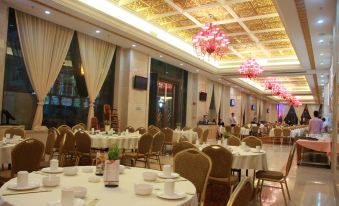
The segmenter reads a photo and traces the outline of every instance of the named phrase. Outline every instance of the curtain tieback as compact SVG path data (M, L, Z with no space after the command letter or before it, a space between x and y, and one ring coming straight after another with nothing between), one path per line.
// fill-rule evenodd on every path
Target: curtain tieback
M44 101L38 101L37 105L42 105L43 106L44 105Z
M90 102L89 105L90 107L94 107L94 102Z

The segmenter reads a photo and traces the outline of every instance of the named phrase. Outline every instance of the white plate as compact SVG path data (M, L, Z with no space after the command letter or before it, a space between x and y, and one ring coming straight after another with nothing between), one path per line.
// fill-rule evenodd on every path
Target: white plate
M40 184L36 182L29 182L29 184L27 186L23 187L18 187L17 183L15 182L13 183L9 183L7 187L8 189L20 191L29 190L35 189L40 187Z
M85 201L81 199L77 198L74 198L73 205L74 206L83 206L85 205ZM48 202L47 205L50 206L62 206L61 204L61 200L57 200L59 201Z
M177 173L171 173L171 176L166 176L163 172L159 172L158 175L158 177L166 179L172 179L180 177L181 176Z
M160 191L156 193L157 196L164 199L174 200L181 199L186 197L186 195L187 194L183 193L176 192L170 195L168 194L166 194L162 191Z
M62 173L63 172L63 168L59 167L58 167L57 171L56 169L55 171L50 169L50 167L46 168L44 168L41 170L42 172L54 174L58 173Z

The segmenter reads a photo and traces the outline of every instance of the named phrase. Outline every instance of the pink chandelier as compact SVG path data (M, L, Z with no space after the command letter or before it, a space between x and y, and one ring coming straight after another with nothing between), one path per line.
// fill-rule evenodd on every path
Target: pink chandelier
M264 84L265 89L270 90L271 90L272 94L272 95L281 97L283 99L291 105L297 107L302 105L300 101L295 97L284 87L274 78L270 77L269 77L267 78L266 78L263 84Z
M245 63L241 65L239 70L240 74L245 76L250 79L255 78L260 75L263 71L263 70L257 61L253 58L248 58Z
M198 57L204 57L206 54L208 57L213 56L221 58L226 52L228 49L229 40L226 34L216 25L212 25L212 23L205 23L205 24L202 28L196 35L192 37L192 43L195 51Z

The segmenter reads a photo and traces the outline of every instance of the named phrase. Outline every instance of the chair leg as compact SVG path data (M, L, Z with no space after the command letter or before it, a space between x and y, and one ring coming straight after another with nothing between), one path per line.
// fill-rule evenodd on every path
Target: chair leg
M264 180L262 180L260 190L259 196L260 200L260 205L262 205L262 193Z
M258 179L257 184L256 190L257 188L256 193L257 193L261 190L259 188L261 179Z
M282 191L285 204L287 206L287 200L286 199L284 190L282 182L280 182L281 188Z
M80 161L80 156L77 156L75 162L75 166L78 166Z
M287 182L285 177L284 180L287 192L289 199L290 201L291 199L288 187Z
M162 166L160 160L160 155L155 156L157 157L160 169L161 170L162 170Z

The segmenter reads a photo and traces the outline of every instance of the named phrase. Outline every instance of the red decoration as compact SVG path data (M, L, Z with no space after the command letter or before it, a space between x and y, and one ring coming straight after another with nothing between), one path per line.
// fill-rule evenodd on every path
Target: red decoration
M259 64L254 58L249 58L251 59L247 59L245 63L241 65L239 70L240 74L245 76L250 79L255 78L260 75L263 71L263 70Z

